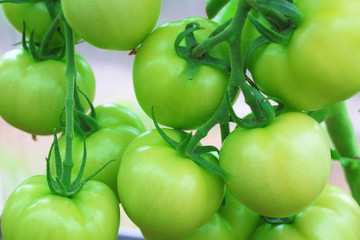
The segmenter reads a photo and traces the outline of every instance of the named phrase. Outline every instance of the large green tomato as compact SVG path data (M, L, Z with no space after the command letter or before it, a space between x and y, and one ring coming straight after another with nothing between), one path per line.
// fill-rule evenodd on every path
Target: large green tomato
M0 57L0 116L10 124L17 128L35 135L47 135L52 134L54 128L60 129L59 120L64 107L67 85L67 81L65 73L66 69L66 64L65 60L47 60L39 62L34 61L28 52L22 49L15 49L6 53ZM90 100L94 100L95 90L95 81L93 73L89 65L84 58L77 54L75 56L77 72L77 82L81 90L88 96ZM84 97L80 96L83 106L88 109L88 104Z
M116 196L110 188L101 182L94 181L90 181L85 184L78 194L71 198L68 198L57 195L53 195L50 191L46 180L46 176L32 176L23 182L12 192L3 209L1 221L1 229L3 234L4 240L77 240L114 240L117 236L120 218L119 205Z
M158 20L161 8L161 0L99 0L61 0L62 9L66 20L75 32L82 38L89 43L99 48L114 50L129 50L137 47L153 29Z
M207 222L213 216L220 206L224 195L224 183L222 178L206 170L195 163L191 160L182 156L178 153L166 142L162 138L156 130L152 130L141 135L132 141L127 148L120 163L120 167L118 177L118 191L121 203L125 211L131 220L141 229L145 232L153 236L161 238L174 238L183 236L195 230ZM178 132L172 130L164 129L166 134L177 141L179 140ZM203 158L212 163L217 165L217 160L215 156L211 154L203 154Z
M360 6L358 0L316 0L294 0L294 4L299 8L303 15L303 22L294 32L290 41L286 46L273 43L263 46L253 54L248 65L254 80L258 87L267 94L281 99L290 107L305 110L316 110L347 99L360 91L360 69L358 64L360 60L360 32L353 29L360 29ZM244 33L245 42L248 38L255 39L258 35L254 27L249 24Z
M29 37L33 28L34 30L34 40L36 43L40 43L43 37L49 29L52 23L51 18L46 6L45 2L40 0L27 3L2 3L2 8L6 17L15 29L22 33L23 31L23 22L25 22L26 37ZM52 41L51 46L61 46L64 42L60 34L56 32ZM64 30L62 26L61 27L62 32L64 35Z
M220 152L220 167L226 171L230 179L228 186L233 195L247 207L262 215L279 218L292 216L304 210L316 200L327 183L330 173L331 163L329 143L323 130L317 122L306 114L298 112L288 112L279 116L268 126L264 128L248 129L238 128L227 137Z
M249 240L334 240L344 239L349 240L356 240L360 239L360 210L359 206L353 198L341 188L333 185L327 185L317 201L311 206L299 214L295 216L295 221L291 224L287 224L273 225L266 223L258 227ZM296 195L297 197L301 195Z
M150 116L152 107L154 107L155 116L158 122L166 126L183 129L195 129L206 123L212 116L219 106L225 94L228 83L228 74L224 71L213 67L202 65L194 77L189 80L186 74L187 61L178 55L174 49L174 43L176 38L185 28L188 23L196 21L205 28L194 33L198 42L203 42L218 25L209 19L194 17L178 21L169 23L157 29L148 36L140 47L135 57L133 69L133 78L135 94L140 105L145 112ZM224 43L213 49L210 53L214 57L221 59L228 59L228 46Z
M116 104L105 104L96 107L96 119L100 128L85 139L86 143L87 155L86 165L83 177L84 179L95 172L111 160L115 160L95 176L91 179L105 183L117 194L117 176L121 159L125 149L130 142L141 133L145 131L144 126L139 118L132 112L123 106ZM73 160L74 162L73 173L77 174L81 166L84 150L83 140L76 136L73 140ZM66 138L63 134L59 139L60 152L63 158L65 155ZM51 164L52 172L55 173L55 164Z

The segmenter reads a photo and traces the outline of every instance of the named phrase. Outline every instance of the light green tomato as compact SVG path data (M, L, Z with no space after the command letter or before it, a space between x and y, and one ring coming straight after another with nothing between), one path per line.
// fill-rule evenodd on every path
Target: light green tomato
M117 236L120 218L119 204L115 195L111 189L103 183L95 181L90 181L85 184L78 194L71 198L64 197L52 194L49 189L45 176L40 175L28 178L15 189L10 196L5 205L2 213L1 224L1 228L4 240L100 240L114 240Z
M230 181L227 185L232 194L247 207L264 216L279 218L292 216L304 210L316 200L325 186L329 178L331 165L330 150L328 140L322 128L314 119L303 113L297 112L290 112L279 115L271 124L264 128L246 129L238 128L227 137L220 152L220 165L228 174Z
M161 8L161 0L84 0L61 0L61 5L65 18L74 31L76 33L87 42L99 48L114 50L130 50L137 47L147 36L151 32L158 20Z
M271 43L259 48L250 59L248 66L255 82L264 93L282 99L286 105L292 108L304 110L316 110L347 99L351 97L360 91L360 70L359 66L360 58L360 32L353 29L360 29L360 5L358 0L293 0L294 4L302 12L303 22L294 32L289 43L285 45ZM258 35L254 27L249 23L245 29L243 37L246 42L255 39Z
M213 216L220 206L223 198L224 190L224 183L222 178L210 172L189 159L182 156L166 142L162 138L156 130L152 130L141 135L132 141L127 148L120 163L118 178L118 191L120 200L125 211L129 217L139 228L153 236L160 238L175 238L184 236L194 231L206 223ZM218 164L215 156L211 154L204 154L202 158L214 164ZM178 133L173 130L165 129L165 133L169 135L172 139L179 140Z
M317 201L311 206L299 214L295 216L295 221L291 224L287 224L273 225L266 223L262 225L255 231L250 240L333 240L338 240L342 239L351 240L356 240L360 239L360 210L359 206L353 198L341 188L333 185L327 185Z
M21 48L10 50L0 57L0 115L6 122L19 129L35 135L52 135L54 128L60 130L60 117L64 109L67 86L66 69L66 59L58 60L49 59L44 61L38 62L33 59L29 53ZM75 61L77 72L77 83L79 87L87 96L92 101L95 95L95 82L94 75L90 66L84 58L76 53L75 56ZM83 106L87 110L89 106L85 98L80 94L80 99Z
M204 41L218 26L216 23L208 19L200 17L190 17L177 21L168 23L158 28L149 35L140 47L135 57L133 69L133 80L136 97L139 104L144 111L148 116L152 117L152 108L154 108L156 119L162 125L185 130L195 129L200 127L206 123L215 113L224 97L228 84L229 76L227 72L216 67L205 65L201 65L191 80L187 77L186 70L188 65L187 61L178 55L174 49L174 44L175 40L180 33L184 31L187 24L194 22L198 22L203 29L194 32L194 36L198 42ZM214 58L226 60L229 58L229 49L227 43L223 43L218 45L208 53ZM183 41L182 46L185 45L185 41Z

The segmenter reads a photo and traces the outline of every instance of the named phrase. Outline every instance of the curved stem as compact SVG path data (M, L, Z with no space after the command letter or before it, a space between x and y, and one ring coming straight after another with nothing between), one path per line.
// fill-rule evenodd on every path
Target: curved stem
M346 102L342 102L329 107L329 115L325 121L331 139L334 144L336 149L340 154L341 156L346 157L353 158L357 159L360 155L359 144L357 140L353 125L349 116L346 106ZM356 201L360 204L360 160L358 161L349 161L342 164L342 166L345 172L346 179L348 183L351 190L352 194Z
M66 145L65 152L65 158L63 162L63 175L61 180L66 189L70 189L71 179L71 175L72 169L74 165L72 157L72 141L74 137L74 117L73 113L74 109L74 96L76 80L75 54L73 34L72 30L64 19L65 31L66 42L67 64L66 71L67 81L67 90L65 102L66 123L65 136Z

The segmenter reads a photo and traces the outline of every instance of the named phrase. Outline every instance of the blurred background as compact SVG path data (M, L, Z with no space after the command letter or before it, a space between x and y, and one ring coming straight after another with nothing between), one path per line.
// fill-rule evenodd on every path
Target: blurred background
M52 141L52 137L38 136L35 142L30 135L14 128L0 118L0 216L4 204L10 193L16 186L26 178L33 175L45 173L45 158L49 150ZM132 65L134 56L128 56L128 52L117 52L98 49L86 43L83 43L76 46L76 50L89 62L94 72L97 84L94 105L114 102L127 105L129 107L142 117L148 129L153 128L152 123L149 118L145 115L137 104L132 85ZM206 16L205 10L206 0L162 0L162 11L157 25L161 25L170 21L180 20L180 19L191 16ZM13 48L13 44L21 41L21 35L11 27L5 18L0 8L0 53L1 55ZM358 136L360 132L359 98L360 96L356 96L348 101L349 111L354 123ZM332 171L330 182L348 190L340 164L334 161ZM132 235L140 235L139 231L133 223L122 213L121 225L120 232ZM214 128L210 133L208 137L204 139L204 143L220 147L220 135L218 129ZM234 109L242 115L249 111L240 98Z

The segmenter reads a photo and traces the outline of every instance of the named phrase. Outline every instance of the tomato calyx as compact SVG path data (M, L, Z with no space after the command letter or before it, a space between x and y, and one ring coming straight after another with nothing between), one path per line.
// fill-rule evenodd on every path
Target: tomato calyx
M47 158L46 159L46 163L47 180L50 191L54 194L66 197L71 197L75 195L80 191L84 184L96 175L102 170L109 164L116 160L111 160L108 162L98 170L88 177L83 180L81 180L83 176L86 164L87 154L86 145L85 140L83 140L84 146L84 150L82 162L80 169L76 178L71 182L69 187L67 187L63 180L62 182L64 176L70 171L71 176L71 168L67 168L70 166L66 166L66 163L61 160L60 151L56 134L56 130L54 130L54 140L51 147ZM55 179L52 177L50 168L51 156L53 149L54 153L56 174Z
M29 52L29 53L35 61L42 61L46 60L51 59L59 60L64 58L66 50L65 47L65 37L63 33L60 28L64 21L59 0L43 0L52 21L52 23L40 42L38 39L35 42L35 35L36 29L32 28L30 32L29 40L26 40L26 22L23 22L22 41L22 45L25 50ZM0 4L3 3L26 4L30 2L39 2L39 0L0 0ZM58 46L51 46L55 34L58 34L62 43L60 47Z
M284 45L288 44L291 38L293 31L301 24L302 20L302 14L300 10L292 3L292 0L272 0L268 1L260 0L250 0L249 3L250 7L260 13L260 16L256 17L254 15L251 11L248 13L248 17L251 22L260 34L262 35L252 41L247 48L244 55L244 69L246 70L249 59L255 50L264 45L272 42ZM263 23L265 18L265 24Z
M155 117L154 108L152 108L152 118L155 126L157 130L160 135L173 149L177 151L177 153L186 158L190 159L200 166L204 168L212 173L221 177L228 181L229 178L226 172L219 167L205 160L201 155L205 153L215 152L219 153L220 151L214 146L195 146L195 148L191 150L188 148L190 141L193 137L192 133L190 133L177 129L173 129L178 133L180 137L180 141L178 142L170 138L160 127L157 122Z
M227 95L228 102L228 106L230 113L231 121L237 124L239 127L247 129L265 127L271 123L284 109L284 106L279 99L267 98L263 95L254 87L247 84L243 86L247 89L246 90L253 94L249 96L251 96L252 101L256 101L260 111L257 111L258 115L255 115L255 113L249 115L244 118L238 117L233 108L231 99L230 98L228 93ZM276 106L271 105L269 101L270 99L278 102L278 105ZM243 87L243 91L245 90Z
M185 30L178 35L175 41L174 46L175 51L180 57L184 58L187 62L186 71L186 75L189 80L192 80L201 65L206 65L216 67L225 71L230 72L230 67L229 63L223 60L214 58L209 55L209 50L211 49L206 49L206 46L200 45L204 48L201 54L197 54L192 50L196 49L199 44L195 38L194 33L196 31L203 29L198 22L192 22L187 24ZM185 38L186 46L179 46ZM212 33L209 37L213 37ZM219 31L216 28L215 31Z
M53 36L61 23L61 11L59 14L54 20L48 32L44 37L43 41L39 44L34 41L34 35L35 29L32 29L31 33L30 34L29 41L26 41L26 32L25 27L26 23L24 21L23 25L22 42L22 46L25 50L29 52L29 53L35 61L44 61L50 59L56 60L60 60L64 58L65 54L65 47L57 48L53 49L49 49L49 45Z
M271 224L272 225L291 224L295 221L295 217L297 216L293 216L284 218L274 218L265 216L261 216L261 220L262 219L267 223Z
M271 29L263 24L260 19L256 18L250 11L248 17L254 26L261 34L264 37L269 41L281 44L287 44L290 40L292 33L296 27L300 25L302 21L302 15L299 9L296 8L294 4L287 0L250 0L249 4L251 8L256 10L271 26Z

